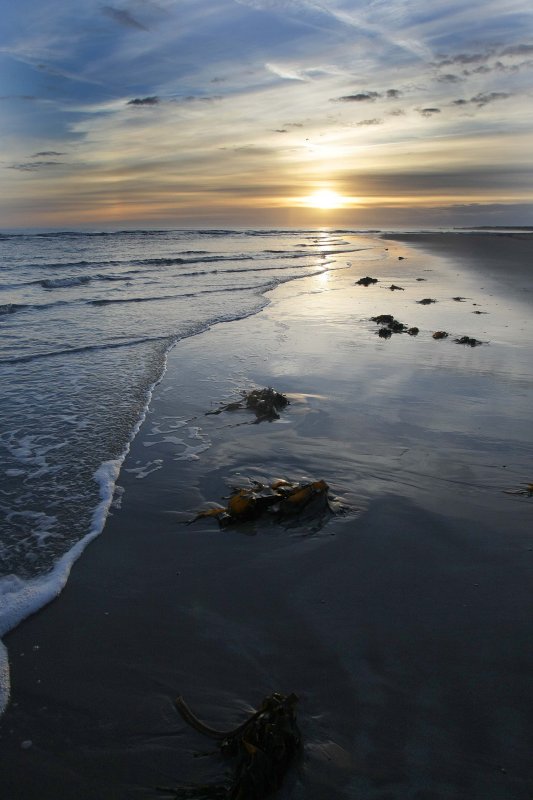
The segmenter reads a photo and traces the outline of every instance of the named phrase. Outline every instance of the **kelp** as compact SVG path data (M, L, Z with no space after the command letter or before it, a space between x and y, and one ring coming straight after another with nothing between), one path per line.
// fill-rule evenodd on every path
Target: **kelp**
M504 490L503 489L504 493L528 497L533 497L533 483L528 483L530 484L525 484L525 488Z
M362 285L366 287L370 285L376 284L379 280L374 278L367 276L363 278L361 278L357 281L355 285Z
M412 333L409 335L416 335L419 330L414 328L408 329L407 325L398 321L391 314L383 314L371 318L372 321L382 326L377 332L380 338L390 338L392 333L399 333L408 332L416 330L416 333Z
M437 340L447 338L449 334L445 331L437 331L432 334L432 338Z
M425 298L416 302L419 304L424 305L432 304L437 302L437 300L430 298Z
M325 513L334 513L340 509L339 503L330 496L328 484L323 480L304 483L290 482L283 479L278 479L267 484L253 479L248 486L234 488L226 506L216 506L199 512L189 523L190 525L200 519L215 517L222 528L227 526L257 519L266 514L275 521L281 523L296 519L305 512L312 512L312 516L318 519Z
M388 288L392 291L397 290L405 291L404 290L404 288L393 284Z
M172 794L176 800L209 800L213 798L220 800L263 800L279 789L290 766L301 747L301 735L297 725L295 709L298 699L295 694L286 695L274 693L264 699L259 709L242 724L230 731L220 731L205 724L191 711L181 696L176 699L176 707L183 720L201 734L217 741L221 755L234 761L233 774L223 783L202 785L186 784L170 789L159 787L160 791Z
M462 337L454 339L455 344L456 343L473 347L481 345L483 342L474 338L466 336L462 336Z
M289 404L288 398L283 394L275 391L272 387L261 389L256 389L249 391L241 391L242 396L240 400L226 404L215 410L206 412L206 415L216 415L225 411L248 410L253 411L256 417L255 422L270 421L276 420L280 418L279 412Z

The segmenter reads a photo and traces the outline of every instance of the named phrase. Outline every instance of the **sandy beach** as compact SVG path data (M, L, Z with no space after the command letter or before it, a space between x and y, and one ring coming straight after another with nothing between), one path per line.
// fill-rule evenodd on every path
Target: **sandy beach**
M143 424L122 467L116 501L103 532L81 555L61 596L7 636L12 682L11 703L0 723L0 780L3 800L119 800L160 797L155 786L220 780L227 766L218 756L195 758L212 744L182 722L173 705L180 694L202 719L220 728L236 726L271 692L297 693L304 750L278 796L299 800L531 800L533 789L531 753L533 692L531 498L517 493L531 481L531 260L533 239L529 235L440 234L394 238L365 237L347 269L292 281L269 293L270 305L253 317L219 325L174 347ZM266 520L220 530L214 519L185 524L210 502L224 503L232 485L277 478L326 481L347 510L316 525L281 526ZM278 422L255 424L246 410L205 416L246 389L270 385L291 399ZM379 338L372 316L388 313L420 333ZM478 339L478 348L455 343L461 335ZM369 288L355 284L364 275L379 279ZM441 329L450 335L439 342L431 334Z

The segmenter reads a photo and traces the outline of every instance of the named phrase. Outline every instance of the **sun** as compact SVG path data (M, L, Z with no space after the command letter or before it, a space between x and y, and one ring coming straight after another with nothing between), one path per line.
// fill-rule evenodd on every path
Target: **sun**
M320 209L336 209L340 208L344 205L345 200L342 196L335 192L330 190L320 190L306 198L309 207Z

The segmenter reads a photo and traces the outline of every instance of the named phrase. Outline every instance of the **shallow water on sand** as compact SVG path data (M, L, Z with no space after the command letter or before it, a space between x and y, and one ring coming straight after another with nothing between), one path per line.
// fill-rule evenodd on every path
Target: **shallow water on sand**
M57 656L40 661L39 618L29 621L15 639L27 644L12 656L33 701L11 712L13 762L21 778L25 763L17 741L35 736L33 775L45 775L50 787L73 781L52 753L64 753L73 773L93 782L81 786L82 796L127 797L132 789L147 797L155 784L216 778L223 766L191 755L206 743L177 723L171 697L180 692L208 722L237 724L268 691L296 691L301 698L300 719L305 735L303 762L286 787L286 796L308 800L395 797L448 799L527 798L526 720L527 628L531 597L528 581L530 498L504 493L530 481L530 323L526 307L450 260L417 253L392 242L371 239L372 249L350 257L352 269L316 275L276 289L263 313L178 342L169 355L168 369L121 470L106 533L86 554L75 579L50 615L56 620L47 645ZM349 510L315 531L254 523L221 532L212 519L184 525L210 501L224 503L231 487L252 478L325 479ZM278 422L253 425L246 411L206 416L206 411L239 397L240 391L267 384L289 395L291 403ZM370 317L383 312L421 330L416 338L401 333L383 341ZM476 336L485 344L468 349L453 340L462 335ZM353 285L367 273L380 281L368 288ZM434 330L448 330L448 339L433 340ZM426 296L439 301L426 307L416 302ZM83 629L72 626L82 609Z

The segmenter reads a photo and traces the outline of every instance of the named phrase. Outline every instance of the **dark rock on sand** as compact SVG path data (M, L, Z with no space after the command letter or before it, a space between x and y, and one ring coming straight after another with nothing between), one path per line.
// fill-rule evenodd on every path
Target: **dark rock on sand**
M419 328L417 327L412 327L408 329L407 332L409 335L414 336L418 335L419 331Z
M404 260L405 257L400 256L399 255L398 260Z
M455 296L457 297L453 297L452 299L457 302L464 302L467 298L460 296Z
M443 331L437 331L432 334L432 338L437 340L447 338L449 334L447 332Z
M388 288L392 291L397 290L405 291L404 290L404 288L402 287L397 286L393 284Z
M419 301L415 301L419 304L425 305L432 304L438 302L434 299L429 298L425 298Z
M378 337L387 339L391 337L392 333L390 329L388 328L383 327L378 330Z
M368 287L369 285L376 284L379 280L374 278L367 276L363 278L360 278L356 283L356 285L362 285Z

